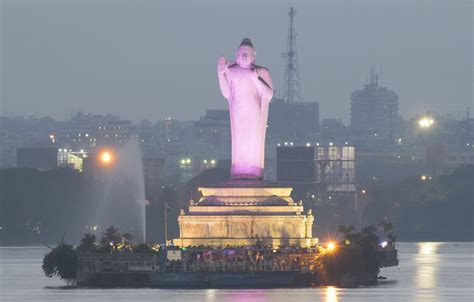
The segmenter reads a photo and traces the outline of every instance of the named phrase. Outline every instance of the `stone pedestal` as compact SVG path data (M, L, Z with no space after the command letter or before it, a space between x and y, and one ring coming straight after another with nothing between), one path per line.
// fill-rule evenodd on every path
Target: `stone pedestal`
M180 238L172 240L174 244L181 247L192 246L218 247L255 245L259 242L270 244L275 247L292 246L308 247L317 244L317 239L312 237L312 226L314 218L310 210L305 214L302 204L296 204L290 196L292 188L281 186L271 182L255 180L233 180L219 185L199 188L203 196L197 203L191 202L187 214L182 210L178 219L180 230Z

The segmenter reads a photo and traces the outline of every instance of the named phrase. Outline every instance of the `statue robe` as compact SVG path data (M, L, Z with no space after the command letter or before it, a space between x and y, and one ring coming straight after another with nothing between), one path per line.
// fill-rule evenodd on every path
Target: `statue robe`
M232 156L231 179L259 179L263 178L265 143L265 138L267 123L269 103L273 95L271 79L268 71L266 68L253 65L252 68L243 68L236 64L230 66L226 73L226 80L229 90L228 98L230 117L232 141ZM255 74L255 68L258 68L258 79Z

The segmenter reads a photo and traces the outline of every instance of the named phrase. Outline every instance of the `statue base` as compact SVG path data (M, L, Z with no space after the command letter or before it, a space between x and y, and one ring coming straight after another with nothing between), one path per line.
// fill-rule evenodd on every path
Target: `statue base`
M310 247L318 243L317 238L312 238L312 226L314 218L310 210L306 214L301 203L296 204L290 196L292 188L280 185L272 182L260 180L231 180L217 185L198 188L202 195L198 203L191 201L187 214L182 210L178 219L180 228L180 238L173 240L173 244L181 247L192 246L217 247L231 247L263 244L275 247L295 246L302 247Z

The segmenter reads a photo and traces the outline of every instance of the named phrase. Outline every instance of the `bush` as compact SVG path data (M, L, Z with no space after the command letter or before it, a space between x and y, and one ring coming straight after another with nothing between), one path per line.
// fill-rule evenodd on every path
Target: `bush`
M66 244L62 241L59 245L54 248L52 248L50 252L46 254L44 258L42 267L44 272L46 276L51 278L54 276L58 276L69 284L74 282L77 274L78 264L78 256L72 245Z

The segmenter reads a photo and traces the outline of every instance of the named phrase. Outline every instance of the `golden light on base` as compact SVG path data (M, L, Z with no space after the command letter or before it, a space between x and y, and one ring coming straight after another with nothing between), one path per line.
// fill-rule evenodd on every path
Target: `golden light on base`
M327 250L331 252L335 250L336 246L335 243L331 242L330 241L327 245Z

